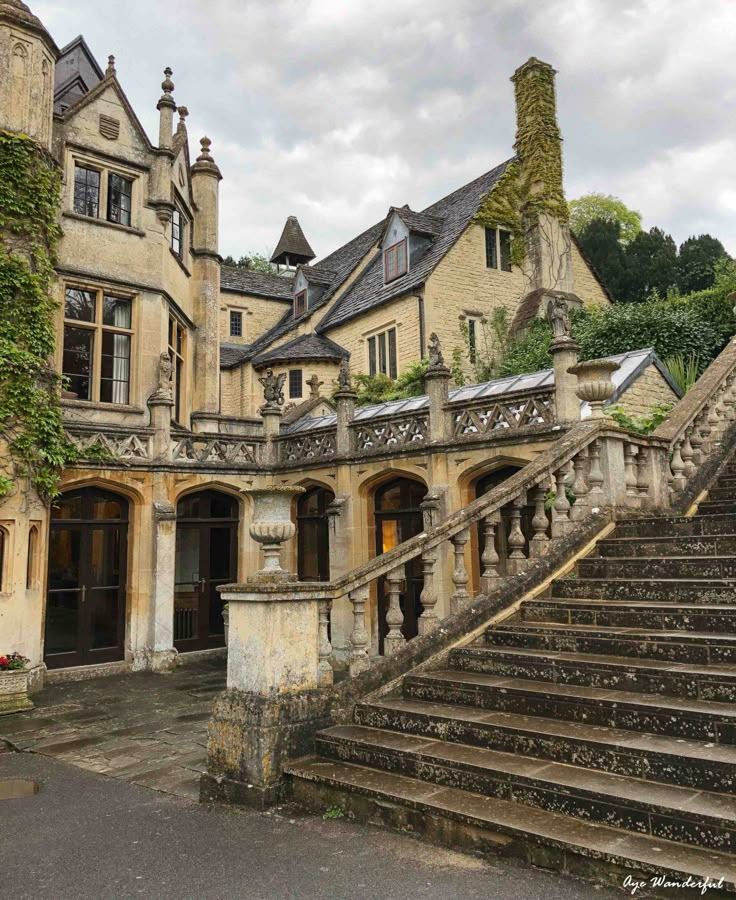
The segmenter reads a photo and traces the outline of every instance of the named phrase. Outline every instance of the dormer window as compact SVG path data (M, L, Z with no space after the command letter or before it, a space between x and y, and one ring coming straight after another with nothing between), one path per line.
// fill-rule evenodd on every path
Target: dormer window
M387 283L407 273L407 241L404 239L384 250L384 264L385 282Z
M296 293L294 300L294 316L297 318L305 313L307 308L307 290L303 290Z

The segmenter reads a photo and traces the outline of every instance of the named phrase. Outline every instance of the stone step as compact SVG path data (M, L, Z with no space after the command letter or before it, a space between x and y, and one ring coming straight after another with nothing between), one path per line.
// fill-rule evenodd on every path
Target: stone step
M736 665L736 637L730 635L634 628L555 624L514 623L495 626L486 633L485 640L494 646L507 646L544 649L689 663L695 665Z
M624 537L648 537L703 535L730 534L736 533L736 509L734 512L704 515L672 517L672 516L635 519L618 523L614 534L615 538Z
M578 576L582 578L676 579L686 579L728 580L736 578L736 556L713 556L709 557L687 556L663 558L655 557L624 558L592 557L581 559L577 565ZM734 590L736 595L736 582L734 582Z
M319 757L368 767L438 785L456 788L642 834L732 853L736 852L736 797L671 785L653 784L637 778L607 773L531 757L362 726L348 725L330 728L317 735L316 748Z
M359 704L355 709L355 723L371 727L529 756L660 782L716 792L733 793L736 788L736 747L680 739L675 741L669 737L532 716L398 698L385 698L379 701Z
M733 510L736 505L733 500L723 500L713 499L701 502L698 506L698 513L704 515L727 514Z
M574 578L556 579L551 586L551 596L555 599L609 599L615 601L620 600L704 604L733 604L736 600L736 580L696 579L671 579L659 578L655 581L640 579L614 578Z
M606 539L597 543L597 553L603 557L665 557L696 556L703 557L736 555L736 534L702 536L698 535L677 537L663 536L656 538L627 537Z
M697 604L658 603L642 601L614 601L606 599L545 599L541 598L523 602L520 611L520 619L525 622L581 624L617 627L694 631L708 633L736 634L736 605L719 604L715 605Z
M708 490L708 501L719 501L736 505L736 483L732 484L725 484L720 479L715 486Z
M611 826L595 825L564 815L451 787L443 787L407 777L360 766L312 757L291 765L288 771L291 794L294 800L316 811L339 805L358 820L376 822L480 850L505 848L507 852L513 848L529 862L591 877L609 865L609 879L620 886L622 881L621 868L646 878L659 874L699 877L706 873L715 880L723 878L724 889L736 892L736 858L718 851L689 846L650 836L624 832Z
M479 708L513 712L658 734L664 734L722 744L736 744L736 705L724 703L573 685L563 685L449 670L442 670L418 675L406 675L403 681L403 694L408 698L446 703L471 705Z
M450 655L450 665L452 669L468 672L478 672L513 678L527 678L532 680L665 695L730 703L736 702L736 671L733 666L696 666L684 663L663 663L659 660L641 659L563 651L542 651L526 648L503 648L484 645L453 650Z

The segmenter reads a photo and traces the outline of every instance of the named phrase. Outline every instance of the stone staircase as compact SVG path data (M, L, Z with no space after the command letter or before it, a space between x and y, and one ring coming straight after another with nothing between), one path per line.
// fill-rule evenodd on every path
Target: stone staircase
M488 629L483 639L450 653L446 668L404 676L400 695L361 703L355 708L353 724L329 728L317 735L316 756L293 763L288 771L293 798L315 810L340 805L358 818L416 831L433 839L485 850L502 847L537 864L620 883L627 873L645 879L660 874L724 879L723 892L736 890L736 465L728 464L696 516L640 519L620 523L591 556L579 562L574 576L554 581L546 596L526 601L516 616Z

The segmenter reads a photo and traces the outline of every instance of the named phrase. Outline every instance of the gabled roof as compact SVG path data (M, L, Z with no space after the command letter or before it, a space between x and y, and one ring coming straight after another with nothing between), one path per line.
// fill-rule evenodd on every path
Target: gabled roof
M221 269L220 286L222 290L244 293L276 300L287 301L293 301L293 290L294 278L223 265Z
M317 330L322 332L421 286L465 229L480 206L483 199L494 187L511 161L510 159L422 211L421 216L424 222L438 222L440 228L435 238L424 254L417 260L413 260L410 270L404 275L385 285L384 281L383 260L377 256L319 324Z
M82 49L88 61L96 73L99 79L102 80L104 76L103 71L82 34L80 34L64 46L59 52L59 60L56 62L61 62L65 56L69 55L72 51L78 47Z
M325 360L338 362L349 356L348 351L330 339L314 333L310 333L296 338L271 350L266 351L255 356L252 361L254 369L279 362L315 360Z
M104 91L110 88L116 93L129 118L148 150L154 150L153 146L126 95L119 83L115 74L106 77L87 93L60 115L63 122L69 121L84 108L95 101Z
M250 346L242 344L220 343L220 368L225 369L234 368L247 358L250 350Z
M330 285L334 280L336 276L336 272L326 269L321 266L301 265L298 268L298 273L301 272L309 284Z
M308 242L298 221L295 216L288 216L277 246L271 258L271 262L276 263L286 262L287 257L292 263L301 262L306 262L315 258L315 254Z
M390 207L389 211L386 218L383 232L381 236L381 241L385 236L385 232L389 225L393 214L397 215L406 226L409 231L426 236L435 237L440 233L442 225L442 218L424 213L416 212L410 209L407 204L402 207Z

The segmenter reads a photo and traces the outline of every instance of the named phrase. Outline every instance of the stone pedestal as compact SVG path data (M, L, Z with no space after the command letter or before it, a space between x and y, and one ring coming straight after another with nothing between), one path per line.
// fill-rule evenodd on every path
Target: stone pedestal
M0 671L0 716L32 709L34 705L29 696L30 691L29 684L30 672L26 669L18 670Z
M170 458L171 452L171 414L174 404L171 389L160 388L150 396L148 402L151 425L155 430L153 438L153 455L155 459L166 460Z
M267 404L260 409L260 413L263 419L263 431L266 442L264 446L264 457L263 461L265 465L274 465L278 463L278 445L276 441L280 432L280 420L282 413L280 406Z
M153 671L169 671L177 666L179 653L173 646L174 601L175 585L176 513L174 506L168 501L161 500L153 502L153 539L151 601L153 620L153 641L152 652L149 664Z
M575 374L571 374L570 370L577 363L577 344L568 335L553 339L550 348L553 358L553 364L555 379L555 405L557 422L571 423L580 420L580 405L576 391L578 384Z
M442 442L448 440L452 437L452 431L450 417L447 407L449 395L450 370L442 364L429 368L424 377L425 389L429 399L429 440L435 442Z
M351 441L350 424L354 416L354 412L357 395L354 391L347 389L338 391L334 396L336 411L337 428L336 429L336 450L339 455L345 455L351 452Z

